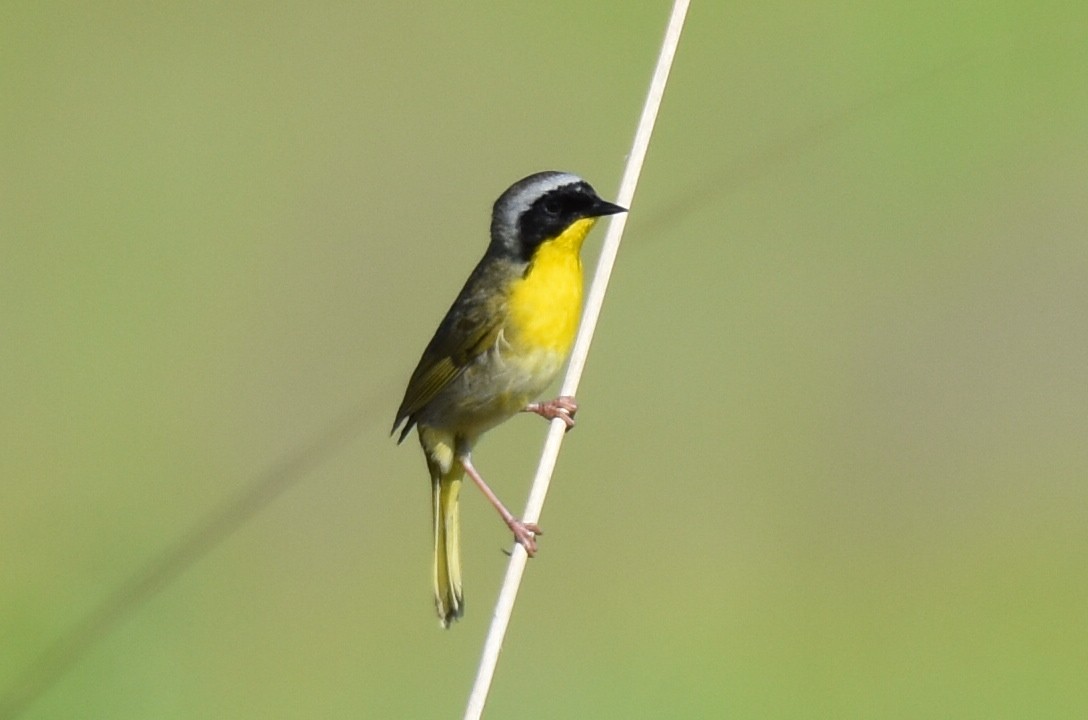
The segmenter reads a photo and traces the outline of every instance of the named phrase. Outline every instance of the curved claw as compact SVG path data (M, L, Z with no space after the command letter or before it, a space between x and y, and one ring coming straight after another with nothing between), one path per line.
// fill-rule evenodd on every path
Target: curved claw
M563 421L568 431L576 425L574 417L578 409L575 398L568 396L561 396L549 401L536 403L531 403L525 407L524 411L536 413L549 420L558 418Z
M516 542L524 547L529 557L534 557L537 550L537 546L535 536L544 534L536 523L525 523L519 520L514 520L508 525L514 534Z

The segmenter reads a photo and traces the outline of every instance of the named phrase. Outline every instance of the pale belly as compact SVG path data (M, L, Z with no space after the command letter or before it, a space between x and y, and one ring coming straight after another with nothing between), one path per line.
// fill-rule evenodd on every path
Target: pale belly
M536 399L556 378L566 359L566 354L553 349L513 350L501 336L493 348L481 355L428 404L417 420L421 426L442 430L471 442L479 435L524 409L526 405Z

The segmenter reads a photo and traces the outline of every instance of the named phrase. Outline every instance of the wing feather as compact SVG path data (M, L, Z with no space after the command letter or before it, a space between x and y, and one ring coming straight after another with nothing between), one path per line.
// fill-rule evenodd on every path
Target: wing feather
M393 426L392 433L404 422L398 441L402 441L415 423L415 416L453 381L480 355L493 346L502 328L502 299L486 292L506 269L488 265L486 258L474 271L427 346L409 382Z

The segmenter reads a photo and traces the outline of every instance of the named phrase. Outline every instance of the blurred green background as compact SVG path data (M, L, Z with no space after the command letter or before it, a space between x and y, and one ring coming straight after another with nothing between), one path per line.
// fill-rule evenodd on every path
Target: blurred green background
M503 571L509 534L474 490L464 500L467 617L447 633L438 629L430 593L429 485L415 440L397 448L387 430L418 354L485 245L490 202L516 178L544 168L575 170L613 198L669 9L668 3L176 3L10 3L0 14L0 715L30 718L441 718L461 715ZM1088 6L1081 2L694 3L579 399L580 427L568 438L542 522L548 533L528 572L491 696L487 717L1088 718ZM513 508L522 507L546 426L525 417L496 430L477 448L477 463ZM586 246L593 263L603 231Z

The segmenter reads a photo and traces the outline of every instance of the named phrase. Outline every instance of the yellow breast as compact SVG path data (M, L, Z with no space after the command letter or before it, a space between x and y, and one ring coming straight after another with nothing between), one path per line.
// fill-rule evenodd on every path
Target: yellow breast
M514 283L508 299L508 317L504 332L505 338L516 351L529 352L543 350L553 352L565 359L570 350L577 328L582 304L583 276L580 253L584 239L596 221L588 217L574 223L558 237L544 242L535 251L526 274Z

